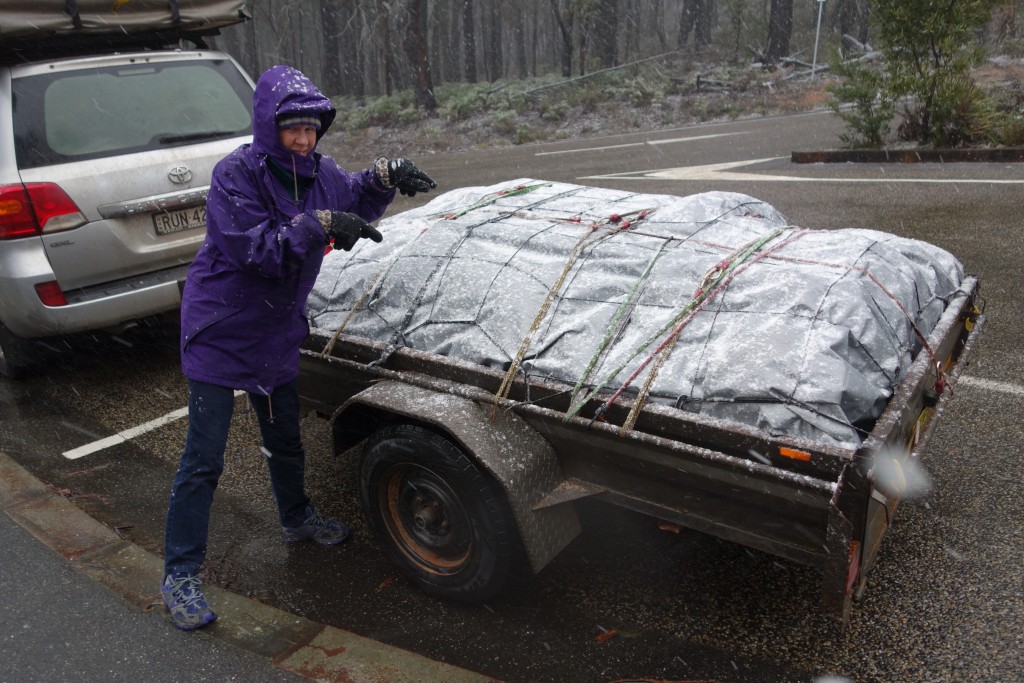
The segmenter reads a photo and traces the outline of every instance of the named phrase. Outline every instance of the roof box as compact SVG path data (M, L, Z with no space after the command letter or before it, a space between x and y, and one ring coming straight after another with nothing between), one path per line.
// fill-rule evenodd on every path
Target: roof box
M206 31L241 22L246 18L244 0L7 0L0 22L0 37L44 37L64 33L124 33L179 30L188 31Z

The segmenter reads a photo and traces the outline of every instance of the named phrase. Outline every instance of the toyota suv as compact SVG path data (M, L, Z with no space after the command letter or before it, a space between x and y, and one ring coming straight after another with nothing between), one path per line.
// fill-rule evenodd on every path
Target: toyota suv
M143 51L0 61L0 374L19 378L33 362L40 338L119 327L178 308L187 268L205 237L205 200L214 163L251 136L252 80L232 58L220 52L200 49Z

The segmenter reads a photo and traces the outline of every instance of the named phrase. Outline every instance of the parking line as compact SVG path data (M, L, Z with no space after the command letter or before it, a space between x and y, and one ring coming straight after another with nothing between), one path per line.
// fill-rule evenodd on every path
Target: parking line
M188 408L184 407L145 423L104 438L67 451L62 454L65 458L73 460L112 447L121 445L138 436L180 419L188 416ZM235 397L241 396L244 392L239 390L234 392Z
M1020 397L1024 397L1024 386L1014 383L971 377L973 376L964 375L959 378L959 382L965 383L966 385L997 392L1014 395Z
M534 156L547 156L602 151L634 147L649 146L654 146L709 139L733 135L739 135L747 133L722 133L697 136L663 139L649 140L639 142L564 150L551 151L547 152L538 152Z
M1024 179L961 179L939 178L895 178L887 176L872 178L858 178L773 175L769 173L745 172L733 170L762 163L787 159L791 157L774 157L770 158L748 160L696 166L649 170L579 177L581 180L604 179L631 180L683 180L690 181L701 180L755 182L813 182L836 183L881 183L964 184L1024 184Z

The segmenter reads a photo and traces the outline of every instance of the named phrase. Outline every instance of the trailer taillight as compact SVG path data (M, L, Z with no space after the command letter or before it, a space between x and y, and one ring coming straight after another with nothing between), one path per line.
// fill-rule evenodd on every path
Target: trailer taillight
M779 455L791 459L803 462L809 462L812 457L811 453L796 449L785 447L779 447Z
M0 239L11 239L61 231L76 228L86 223L87 219L62 188L52 183L30 183L24 185L20 184L0 185Z

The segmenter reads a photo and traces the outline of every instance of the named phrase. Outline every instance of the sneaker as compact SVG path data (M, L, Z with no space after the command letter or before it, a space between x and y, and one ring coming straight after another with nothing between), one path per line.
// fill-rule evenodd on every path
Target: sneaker
M321 545L330 546L342 543L350 537L350 530L347 526L339 521L323 517L312 506L308 506L305 512L307 516L305 520L301 525L293 527L282 527L284 541L300 541L311 540Z
M175 626L183 630L192 630L206 625L216 620L217 616L212 610L206 600L201 588L201 583L198 578L188 575L177 577L167 575L161 587L163 600L169 611Z

